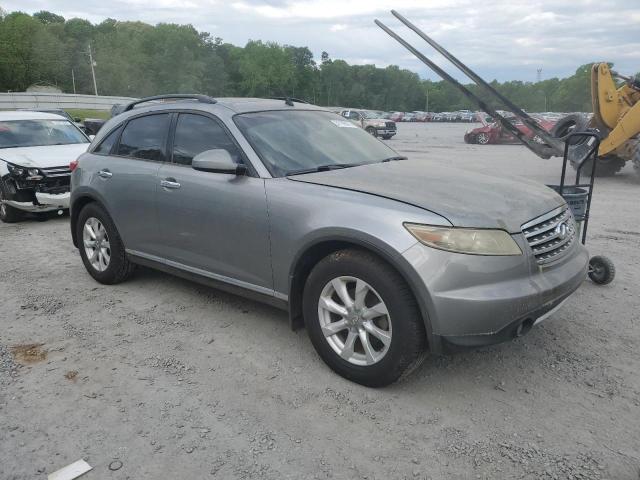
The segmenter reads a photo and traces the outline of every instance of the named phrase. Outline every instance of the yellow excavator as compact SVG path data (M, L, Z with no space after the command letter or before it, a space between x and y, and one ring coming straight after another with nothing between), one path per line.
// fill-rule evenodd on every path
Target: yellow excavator
M536 134L534 139L526 137L505 117L451 76L405 40L379 21L374 21L378 26L407 49L442 78L456 87L467 98L476 104L537 155L543 158L564 155L566 145L568 157L573 167L577 168L584 156L581 154L584 150L576 138L568 139L570 133L588 131L597 132L600 138L596 168L596 176L607 176L614 175L629 161L633 162L636 172L640 175L640 103L640 79L625 76L611 70L607 63L597 63L592 65L591 80L591 92L593 108L593 117L582 114L571 114L559 120L550 132L541 127L535 119L497 91L489 84L416 26L393 9L391 13L461 71L482 89L497 99L509 111ZM591 166L584 165L582 171L591 172Z

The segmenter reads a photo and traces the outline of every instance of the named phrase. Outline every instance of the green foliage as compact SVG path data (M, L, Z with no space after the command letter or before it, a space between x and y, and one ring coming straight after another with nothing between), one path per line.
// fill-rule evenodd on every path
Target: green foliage
M416 73L394 66L379 68L372 65L350 65L323 52L318 65L308 48L251 40L243 47L231 45L205 32L198 32L192 25L160 24L153 26L139 22L124 22L108 19L96 25L79 18L67 19L48 11L40 11L31 16L20 12L6 13L0 10L0 91L22 91L34 83L56 84L65 92L73 92L72 70L77 93L94 93L88 54L89 44L92 49L99 93L105 95L142 96L166 93L202 93L217 96L291 96L322 105L405 111L419 110L448 111L478 108L453 86L443 81L421 80ZM528 111L590 111L589 75L591 65L582 65L571 78L555 78L536 83L516 81L492 82L493 86ZM502 108L473 85L468 87L497 108Z

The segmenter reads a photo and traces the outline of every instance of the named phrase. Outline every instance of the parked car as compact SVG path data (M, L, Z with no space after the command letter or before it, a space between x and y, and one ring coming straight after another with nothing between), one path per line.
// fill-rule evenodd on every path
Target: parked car
M460 110L458 113L457 117L458 121L465 122L473 122L475 117L475 113L469 110Z
M116 284L129 278L136 265L144 265L253 297L288 310L292 327L304 324L317 353L338 374L369 387L389 384L418 365L426 350L443 353L449 346L468 347L492 344L522 335L551 313L585 280L588 256L577 235L572 213L563 199L545 185L519 179L496 177L403 157L340 116L308 104L258 99L217 99L197 95L194 100L160 104L136 102L104 126L88 151L72 164L71 235L88 273L101 284Z
M484 115L478 115L477 117L483 125L467 131L464 136L465 143L490 144L519 144L520 140L504 128L499 122L491 121L492 119ZM521 132L528 138L536 140L542 141L534 132L515 117L511 117L507 119ZM548 121L540 117L532 116L545 130L550 131L555 122Z
M392 112L389 118L391 120L395 122L403 122L404 112Z
M376 112L364 110L344 110L340 113L343 117L348 119L375 137L379 136L386 140L392 138L397 132L396 125L394 121L382 118L379 112Z
M0 220L8 223L20 221L26 212L42 213L67 209L69 204L70 172L69 163L86 150L90 142L89 138L70 120L55 113L48 113L29 111L0 111Z
M438 112L434 112L431 116L431 121L434 122L442 122L443 120L443 114Z

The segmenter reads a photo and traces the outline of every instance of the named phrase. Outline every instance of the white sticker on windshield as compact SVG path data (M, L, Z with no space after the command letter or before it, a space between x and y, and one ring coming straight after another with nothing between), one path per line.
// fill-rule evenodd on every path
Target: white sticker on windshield
M350 122L346 120L330 120L332 123L341 128L358 128L357 126Z

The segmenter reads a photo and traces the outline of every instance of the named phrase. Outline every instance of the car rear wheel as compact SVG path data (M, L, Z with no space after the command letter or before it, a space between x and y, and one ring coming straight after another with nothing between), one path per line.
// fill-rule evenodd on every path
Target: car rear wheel
M127 279L133 272L135 265L128 260L123 243L111 218L101 206L95 203L90 203L83 208L79 215L77 224L76 237L80 243L80 255L89 274L97 281L104 284L115 284L120 283Z
M377 133L375 128L369 127L367 128L366 129L367 133L371 134L372 136L377 137Z
M331 254L316 265L309 276L305 286L303 302L305 322L309 336L314 347L326 364L337 373L350 380L371 387L379 387L387 385L410 373L421 363L425 356L425 336L424 325L414 297L406 283L392 268L375 255L357 250L343 250Z
M484 132L478 133L475 138L477 144L485 145L488 144L490 139L488 134Z
M7 198L5 191L5 186L1 179L0 181L0 221L7 223L14 223L18 222L22 220L24 216L22 211L5 203L5 201Z

